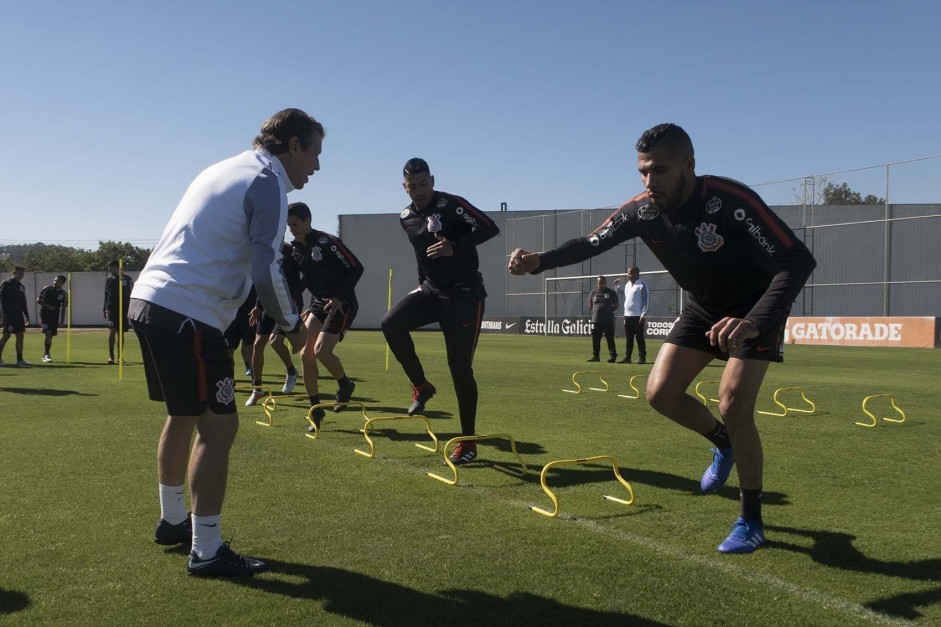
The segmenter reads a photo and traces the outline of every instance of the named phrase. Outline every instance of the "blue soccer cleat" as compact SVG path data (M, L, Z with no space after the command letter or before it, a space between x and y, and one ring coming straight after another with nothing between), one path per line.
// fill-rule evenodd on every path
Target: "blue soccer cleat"
M761 524L739 517L732 525L730 534L716 549L721 553L750 553L754 551L764 543L765 539L763 527Z
M714 455L712 463L705 471L701 479L701 488L703 492L708 492L715 491L722 487L726 482L729 476L734 463L734 456L731 448L724 449L713 449Z

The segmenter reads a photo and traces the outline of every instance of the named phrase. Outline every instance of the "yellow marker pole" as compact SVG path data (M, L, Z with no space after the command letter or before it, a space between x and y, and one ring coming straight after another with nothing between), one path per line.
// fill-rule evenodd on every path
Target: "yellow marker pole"
M119 299L118 306L118 335L117 339L118 345L118 367L119 381L123 381L123 366L124 362L123 351L123 266L123 260L119 259L118 292Z
M391 267L389 269L388 284L387 311L391 309L392 301L393 272ZM385 371L389 371L390 353L390 349L387 343L386 345L385 358Z
M68 273L67 306L67 344L66 363L70 364L70 350L72 310L71 279L71 272Z

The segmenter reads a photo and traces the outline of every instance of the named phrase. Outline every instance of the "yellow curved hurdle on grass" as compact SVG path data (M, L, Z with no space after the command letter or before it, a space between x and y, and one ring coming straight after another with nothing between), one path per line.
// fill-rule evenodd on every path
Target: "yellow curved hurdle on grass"
M628 399L639 399L641 396L640 390L634 385L635 380L643 379L648 377L649 375L641 374L632 376L629 381L629 385L634 392L634 395L618 394L618 397Z
M796 413L802 413L811 414L816 412L816 405L807 397L804 391L801 387L786 387L776 389L773 396L773 402L783 410L780 412L756 411L756 414L772 416L787 416L789 412ZM780 392L793 390L799 391L804 402L811 407L808 409L803 409L787 406L778 399Z
M327 409L337 407L356 406L360 407L362 416L365 421L369 421L365 406L362 402L356 401L348 401L350 402L340 403L333 402L327 403L322 403L311 406L306 415L307 422L314 428L314 433L305 433L305 437L316 440L320 433L320 429L315 423L312 418L313 410L320 408Z
M897 406L894 395L890 394L879 394L865 397L862 403L862 409L871 419L872 423L855 422L854 424L864 427L875 427L878 421L875 415L867 409L867 404L871 399L878 398L889 398L893 408L902 418L896 419L882 416L882 420L895 423L902 423L906 421L906 416L902 409Z
M603 378L600 371L594 370L585 370L581 371L576 371L572 376L572 381L576 388L575 390L563 389L563 392L579 394L581 393L581 386L576 380L579 375L588 374L592 374L597 375L599 379L604 386L604 388L589 387L588 389L593 391L606 392L608 391L608 383Z
M718 399L708 398L700 391L700 387L707 384L718 384L721 382L718 380L708 380L704 381L701 381L697 383L694 389L695 393L699 398L704 405L709 406L709 403L712 402L718 405L720 401Z
M369 429L375 423L385 421L406 420L408 419L424 421L427 433L431 438L434 443L434 448L418 443L414 443L415 447L434 453L438 452L439 443L437 438L431 429L429 420L423 415L398 415L394 416L383 416L367 419L362 429L363 436L370 447L369 452L358 449L353 449L356 453L370 458L374 458L375 450L375 445L373 441L369 436Z
M554 493L549 488L546 481L546 477L549 470L554 467L589 463L610 462L616 479L627 489L630 498L626 500L617 498L609 495L604 495L605 499L626 505L633 504L635 496L631 485L620 475L616 460L611 456L604 455L585 458L556 460L548 463L543 467L540 476L540 482L544 491L553 502L554 508L552 512L533 506L529 509L535 512L554 519L559 515L560 509L558 499Z
M296 394L273 396L269 390L267 395L262 403L262 408L265 414L267 420L265 421L257 420L256 424L263 426L269 427L273 426L273 416L274 412L277 408L277 399L304 397L306 397L306 394ZM262 387L263 390L267 390L267 388Z
M438 475L430 472L425 473L430 477L452 486L457 484L459 480L459 474L456 466L450 461L448 452L451 447L465 441L476 441L496 439L504 439L510 441L512 453L520 463L521 472L517 475L521 477L526 475L528 471L526 464L520 456L517 451L515 440L510 434L490 434L488 435L460 436L451 439L445 444L443 453L445 462L450 468L453 473L453 480Z

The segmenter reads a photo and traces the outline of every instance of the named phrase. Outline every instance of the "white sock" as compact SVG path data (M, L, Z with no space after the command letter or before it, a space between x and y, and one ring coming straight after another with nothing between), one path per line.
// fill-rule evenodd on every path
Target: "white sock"
M208 559L214 557L217 551L222 546L221 521L220 523L221 515L207 516L200 516L192 515L193 537L192 550L195 551L200 559Z
M159 496L161 512L161 519L165 520L172 524L179 524L186 520L188 514L186 508L183 497L184 489L183 485L177 486L170 486L159 484Z

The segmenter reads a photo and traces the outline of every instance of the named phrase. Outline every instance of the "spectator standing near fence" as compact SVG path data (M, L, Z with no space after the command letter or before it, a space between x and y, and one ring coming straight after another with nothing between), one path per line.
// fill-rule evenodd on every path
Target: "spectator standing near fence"
M618 363L631 363L635 338L637 342L640 364L646 364L645 322L649 305L649 290L647 284L640 277L640 271L636 266L632 266L627 273L628 282L625 286L621 286L619 277L614 280L615 290L624 304L624 324L626 340L626 350L625 357Z
M600 354L600 342L603 335L606 339L609 355L608 363L615 363L617 355L614 333L614 320L618 305L618 298L616 292L608 287L606 277L598 276L596 280L596 286L589 295L588 306L591 313L592 329L591 335L592 341L592 356L587 362L598 362Z
M109 330L108 341L109 356L107 364L112 365L116 364L115 355L116 341L120 325L122 335L120 339L119 353L123 355L124 341L123 334L128 331L128 309L134 283L130 276L125 275L123 269L117 260L112 260L107 267L107 275L105 285L103 313Z

